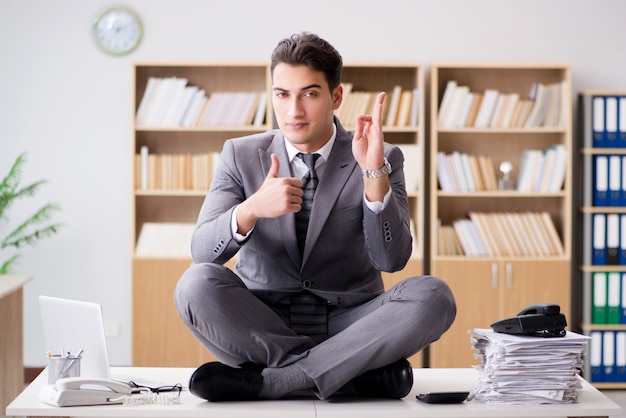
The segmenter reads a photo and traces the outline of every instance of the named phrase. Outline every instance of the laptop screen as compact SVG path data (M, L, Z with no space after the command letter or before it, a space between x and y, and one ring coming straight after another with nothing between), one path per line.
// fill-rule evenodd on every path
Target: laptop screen
M105 334L101 304L44 296L39 296L40 307L46 350L53 355L58 354L66 355L69 351L73 356L83 349L80 365L80 377L111 379L110 373Z

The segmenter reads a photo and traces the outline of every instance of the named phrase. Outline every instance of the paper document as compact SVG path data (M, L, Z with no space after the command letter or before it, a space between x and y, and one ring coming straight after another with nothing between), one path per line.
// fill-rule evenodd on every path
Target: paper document
M473 346L477 351L476 357L481 358L481 364L477 368L479 372L479 381L474 390L474 397L486 403L503 404L548 404L573 403L577 401L577 395L582 386L578 375L583 366L583 358L589 337L571 332L560 338L549 338L513 335L497 333L490 329L475 329L470 332L470 338Z

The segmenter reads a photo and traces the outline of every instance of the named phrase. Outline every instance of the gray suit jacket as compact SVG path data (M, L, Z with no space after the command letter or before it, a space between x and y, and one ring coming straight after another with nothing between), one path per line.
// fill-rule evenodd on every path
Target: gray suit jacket
M323 172L319 176L319 184L315 195L303 257L299 253L296 239L294 214L289 214L273 219L260 219L246 241L240 244L234 239L231 229L231 218L234 207L259 189L271 165L271 154L275 153L280 160L279 177L292 177L282 133L278 130L225 141L220 162L200 212L196 229L192 239L192 255L196 263L225 263L239 251L235 272L258 297L272 304L288 295L306 288L334 304L348 306L365 301L384 291L380 271L396 271L404 267L411 253L410 223L403 171L403 157L398 147L385 143L385 154L392 167L391 181L392 193L390 201L381 213L373 214L364 203L362 173L351 151L352 136L335 120L337 127L337 137Z

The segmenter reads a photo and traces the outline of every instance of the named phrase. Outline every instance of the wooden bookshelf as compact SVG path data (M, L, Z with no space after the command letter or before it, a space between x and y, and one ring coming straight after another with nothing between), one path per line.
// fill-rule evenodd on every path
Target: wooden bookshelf
M188 155L213 155L220 152L226 139L272 129L273 119L270 100L271 82L268 64L259 62L232 63L228 62L184 63L147 62L134 64L133 109L134 120L140 116L142 120L134 125L132 150L134 179L132 188L133 204L132 238L133 247L133 366L195 367L213 358L196 340L180 320L173 303L173 290L179 278L192 261L190 255L166 255L150 256L150 248L137 248L143 227L182 223L191 224L195 222L207 190L186 186L153 186L159 182L142 180L144 160L140 154L147 149L148 155L166 162L171 156ZM404 270L393 274L384 274L385 286L389 287L401 279L423 273L424 243L424 125L424 92L422 67L415 63L344 63L343 81L351 83L352 92L371 92L388 91L388 105L395 87L400 86L402 91L411 91L414 106L407 111L414 116L406 122L389 124L384 128L386 141L403 146L406 154L405 171L416 177L409 180L415 186L408 190L409 203L415 236L413 256ZM227 125L215 124L209 125L175 126L158 122L146 124L142 103L151 79L184 78L188 85L204 90L209 97L216 92L267 92L267 104L262 124ZM422 361L421 353L410 359L414 367L421 367ZM349 130L355 125L349 120L342 120L342 124ZM228 266L233 267L232 259Z
M580 326L584 334L591 336L589 352L585 359L585 372L587 379L595 386L602 389L626 389L625 357L626 327L623 293L623 287L626 283L626 258L623 250L626 244L626 239L621 233L626 222L626 201L624 197L625 183L622 175L626 161L626 123L620 121L626 121L626 91L610 91L588 90L578 93L578 121L577 142L578 154L574 164L583 188L576 201L577 209L575 224L583 226L576 236L576 281L581 286L582 314ZM611 350L605 347L610 342ZM596 226L596 217L600 223Z
M431 70L430 107L430 139L429 248L430 273L443 279L450 285L456 297L458 310L456 321L444 336L429 347L430 367L469 367L476 364L468 333L472 328L489 328L492 323L503 318L514 316L526 306L543 302L557 303L569 318L571 286L570 282L572 183L571 75L568 65L557 65L452 63L434 65ZM518 181L520 161L524 152L530 149L545 150L554 145L560 145L565 149L566 169L562 183L557 190L548 191L542 190L518 191L516 187L505 190L458 189L451 191L442 190L438 176L442 163L437 160L439 152L447 155L457 152L469 155L490 157L492 170L496 172L503 161L512 162L511 182L515 185ZM515 94L519 98L531 98L530 93L537 82L545 87L559 84L561 104L556 123L545 126L541 123L515 125L442 123L440 127L439 114L449 81L455 81L458 86L466 86L470 92L486 94L486 90L494 90L502 94ZM528 234L530 227L520 223L510 236L505 235L506 225L501 224L496 239L499 248L520 238L530 242L528 252L490 252L469 256L467 251L456 254L442 253L439 247L440 231L475 213L486 214L491 230L495 229L493 215L528 213L547 213L562 247L560 251L545 254L530 248L540 240Z
M142 149L152 158L171 165L152 170L169 179L182 170L191 171L190 160L193 156L209 156L219 153L225 140L229 138L267 130L271 128L272 114L269 105L269 66L263 62L222 62L184 63L147 62L134 64L133 111L135 123L132 148L134 170L132 239L133 247L133 366L196 367L200 364L214 359L185 327L179 317L173 302L173 290L179 278L192 262L189 248L190 242L183 237L176 237L180 244L170 254L165 247L154 256L149 255L154 248L136 248L144 225L155 226L173 224L195 224L201 206L208 189L213 167L204 168L200 175L207 176L202 187L191 187L179 184L155 185L155 181L142 184ZM203 126L201 113L195 123L165 122L165 116L145 117L144 95L157 93L147 93L149 82L172 79L184 80L183 85L204 91L207 100L215 92L239 93L244 92L265 93L266 103L262 123L256 125L213 122ZM158 110L158 102L181 107L171 86L169 90L159 92L165 100L152 102L152 113L163 115L168 111ZM187 163L174 166L173 159L175 155L186 155ZM173 238L165 236L164 243Z

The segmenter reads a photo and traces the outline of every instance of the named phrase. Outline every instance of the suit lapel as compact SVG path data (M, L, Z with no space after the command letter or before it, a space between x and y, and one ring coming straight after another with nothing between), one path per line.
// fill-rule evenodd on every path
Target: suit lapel
M301 265L301 257L298 248L295 227L295 216L292 212L288 214L274 219L277 232L277 237L284 245L286 250L296 267ZM280 163L279 170L279 177L292 177L288 158L284 143L284 138L278 130L272 142L266 150L259 149L259 155L263 171L262 175L266 176L271 166L271 154L277 154Z
M315 195L308 228L302 263L303 267L306 262L313 246L320 234L322 229L326 222L335 203L348 180L356 165L356 162L353 157L351 147L351 140L346 132L338 127L338 134L332 150L323 172L319 179L319 183Z

